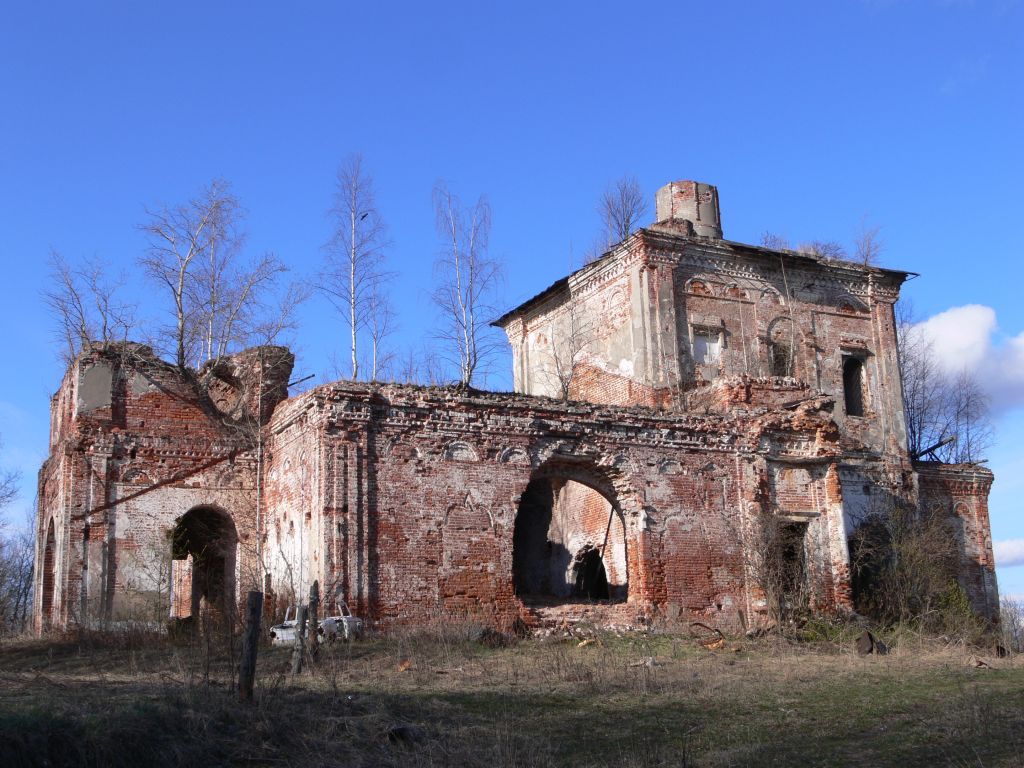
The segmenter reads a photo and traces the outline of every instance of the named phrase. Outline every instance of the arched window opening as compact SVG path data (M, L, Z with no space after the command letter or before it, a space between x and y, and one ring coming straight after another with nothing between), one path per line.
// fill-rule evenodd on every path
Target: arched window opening
M846 356L843 360L843 383L846 415L859 417L864 415L864 387L863 362L860 358L853 356Z
M516 594L526 602L539 604L599 600L621 601L626 599L628 592L625 531L622 515L617 506L600 492L580 482L556 476L537 478L531 481L521 498L513 535L513 578Z
M795 327L791 319L783 317L775 320L769 327L768 336L769 369L772 376L789 377L795 376L795 365L796 339Z

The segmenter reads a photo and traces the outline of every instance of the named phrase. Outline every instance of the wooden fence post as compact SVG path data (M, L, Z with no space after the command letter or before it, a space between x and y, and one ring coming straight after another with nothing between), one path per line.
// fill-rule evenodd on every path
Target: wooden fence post
M239 696L241 701L249 701L253 699L253 694L264 594L257 591L250 591L247 596L246 611L246 625L242 642L241 660L239 670Z
M319 649L319 631L318 611L320 599L318 580L314 580L309 592L309 615L308 622L310 634L310 640L309 645L311 658L315 658Z
M307 609L305 605L298 606L296 629L296 643L293 649L291 671L292 675L297 675L301 673L304 654L305 654L305 640L307 617Z

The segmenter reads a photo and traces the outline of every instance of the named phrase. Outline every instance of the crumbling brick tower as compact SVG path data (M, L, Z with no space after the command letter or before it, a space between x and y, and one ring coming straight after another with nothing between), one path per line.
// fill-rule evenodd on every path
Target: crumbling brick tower
M292 356L283 348L254 348L197 372L177 370L136 345L88 351L72 364L52 404L51 455L40 472L35 614L37 627L194 617L206 610L231 611L241 590L260 586L280 602L296 601L318 580L328 609L339 599L378 625L466 615L503 625L583 612L598 621L633 623L661 614L737 628L767 619L774 588L818 611L846 610L852 606L848 533L857 520L899 499L951 519L961 551L961 581L976 611L994 617L997 604L987 509L991 473L979 467L915 464L907 452L893 307L907 273L724 240L715 187L680 181L658 190L657 221L498 320L512 343L516 394L481 393L449 388L335 382L287 399ZM778 549L785 569L774 587L765 576L765 553ZM781 541L766 541L766 530L782 531Z
M184 372L156 357L148 347L131 343L87 350L72 362L51 404L50 455L39 474L34 620L37 631L79 625L121 625L127 621L162 625L168 618L193 616L202 602L218 613L232 610L242 582L247 589L259 583L263 569L258 562L255 531L259 528L259 450L266 417L285 396L294 356L282 347L259 347L208 365L199 371Z

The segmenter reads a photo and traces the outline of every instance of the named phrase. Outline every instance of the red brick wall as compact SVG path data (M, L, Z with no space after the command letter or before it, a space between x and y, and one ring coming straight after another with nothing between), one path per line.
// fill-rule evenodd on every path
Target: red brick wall
M532 479L550 482L564 493L557 503L571 548L601 544L613 503L606 568L613 584L626 584L627 604L638 613L690 617L734 627L759 621L766 606L751 572L751 527L763 512L806 520L808 568L815 606L825 611L849 607L849 579L844 530L844 498L837 474L838 436L825 401L809 397L787 409L755 407L754 400L803 394L798 386L779 393L756 381L724 383L716 408L700 414L572 403L516 395L472 394L437 388L333 384L281 403L261 434L228 426L173 369L150 362L114 381L109 404L58 416L59 441L40 474L40 550L50 518L55 524L53 619L58 624L157 619L171 615L169 534L183 514L200 505L220 510L238 531L236 590L262 586L267 573L278 604L301 599L318 579L327 609L336 597L378 625L466 615L504 625L532 611L514 593L512 550L520 499ZM971 482L948 472L922 478L922 497L944 497L964 522L972 596L995 596L985 580L992 569L984 478L976 472ZM54 403L75 398L62 391Z
M613 516L609 550L623 552L624 563L607 568L613 580L628 580L628 602L643 611L673 610L738 627L740 611L754 622L762 609L746 580L742 533L744 522L768 482L765 462L742 458L752 446L819 451L808 425L821 426L828 417L796 412L772 419L770 435L759 419L670 415L642 409L605 408L501 395L462 396L448 390L337 384L321 388L283 405L275 415L266 493L274 524L308 516L307 576L340 589L346 600L371 620L384 624L468 615L503 623L526 611L516 597L512 576L512 542L519 500L532 478L551 478L563 492L559 502L571 522L574 547L603 542L611 499L622 512ZM296 481L294 469L284 470L285 456L295 456L300 445L325 457L319 481ZM837 512L829 506L822 471L805 507L830 520ZM837 578L831 553L820 556L822 605L827 607ZM304 570L293 554L273 566L275 580ZM779 442L787 421L802 423L802 438Z
M977 465L945 465L923 462L916 465L919 481L921 511L927 514L939 514L945 516L962 546L960 582L966 592L974 610L980 615L994 620L998 616L999 604L989 519L988 496L993 478L991 471Z
M668 389L659 389L643 384L635 379L614 373L590 365L580 364L570 384L570 399L584 401L597 404L620 405L633 405L660 408L668 408L674 404L675 393Z
M200 395L201 387L139 345L86 352L71 367L53 401L51 454L39 476L40 510L37 548L45 547L46 525L53 519L57 539L52 617L55 626L74 624L105 625L111 622L140 621L160 625L170 614L171 584L170 535L177 521L192 508L205 505L222 511L237 532L238 541L233 579L238 590L257 582L261 569L255 561L255 430L244 423L233 425ZM36 627L42 629L41 592L36 597ZM42 575L42 563L37 566L37 585Z

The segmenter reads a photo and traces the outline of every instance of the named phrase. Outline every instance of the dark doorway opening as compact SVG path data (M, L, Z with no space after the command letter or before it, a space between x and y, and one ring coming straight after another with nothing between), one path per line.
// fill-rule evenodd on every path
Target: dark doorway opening
M178 588L188 592L188 600L183 594L174 596L175 615L181 619L187 616L198 617L202 605L206 604L217 613L227 617L234 609L235 581L234 575L237 545L237 534L233 523L227 514L209 507L200 507L190 511L179 520L172 533L172 559L181 566L171 569L179 573L174 581Z
M781 563L781 593L788 606L794 609L802 607L806 602L806 554L805 541L808 524L804 522L785 522L780 525L779 540Z
M512 575L516 595L528 603L553 604L585 600L622 601L628 597L625 527L621 513L611 500L591 486L562 477L545 476L531 481L521 498L513 535Z
M571 560L565 547L548 540L552 520L553 490L549 480L535 480L530 483L522 496L513 534L513 578L516 594L522 596L552 596L556 594L553 587L552 572L566 567Z
M574 597L598 600L609 600L609 587L607 575L600 552L595 548L586 546L577 553L573 567L574 573Z

